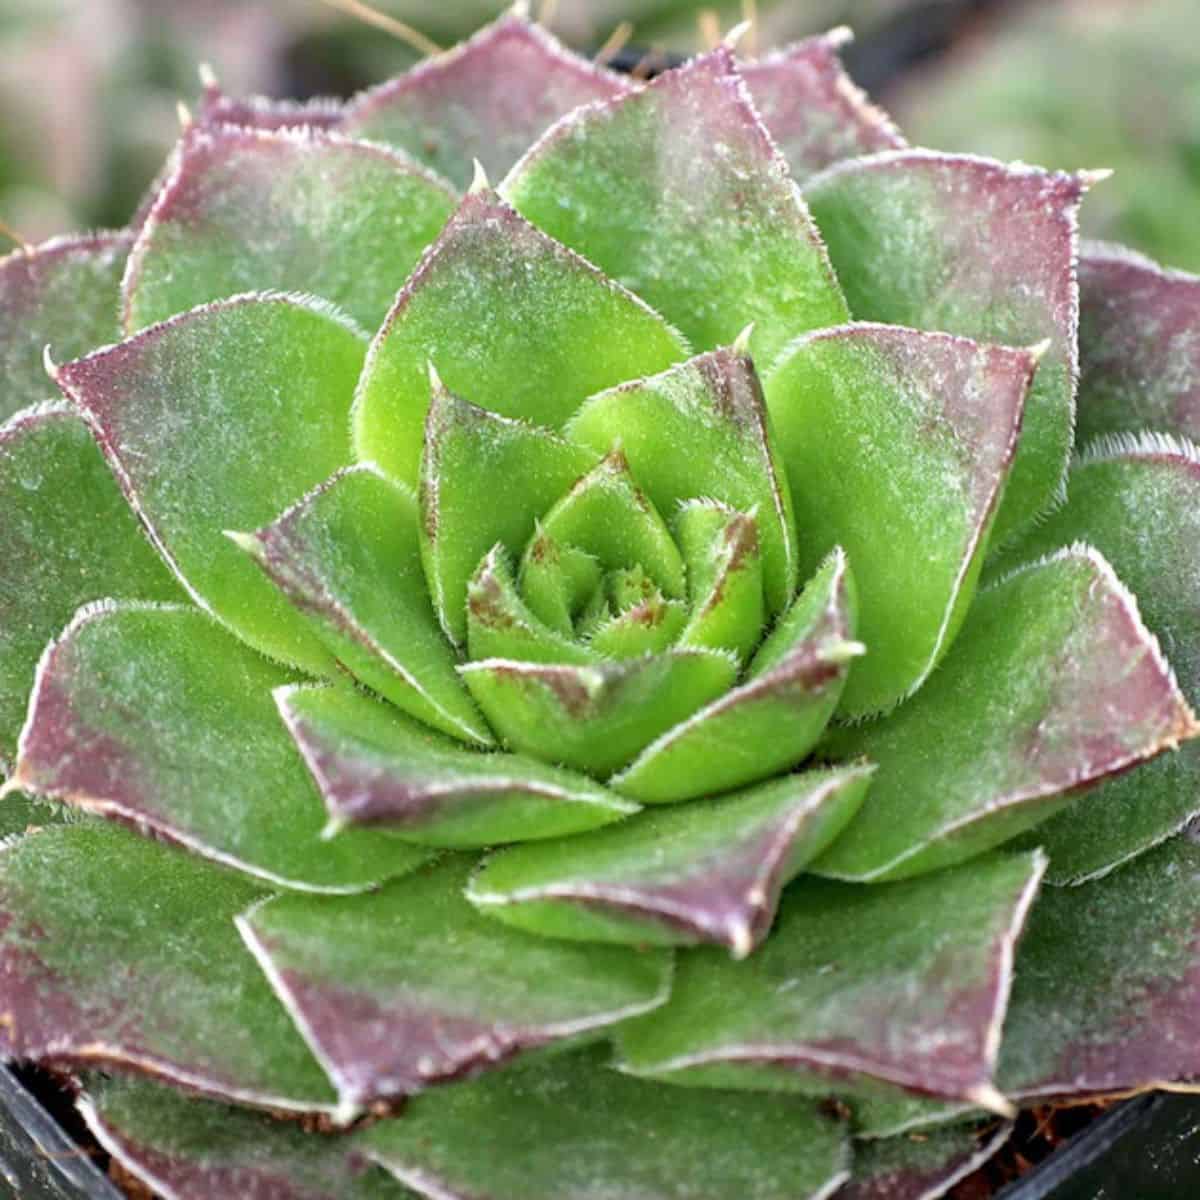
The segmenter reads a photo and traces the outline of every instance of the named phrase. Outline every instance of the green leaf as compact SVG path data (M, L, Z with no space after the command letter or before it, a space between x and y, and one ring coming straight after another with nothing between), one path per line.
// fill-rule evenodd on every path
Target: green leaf
M428 1200L469 1195L474 1200L609 1200L616 1197L661 1200L694 1200L698 1197L738 1197L742 1200L820 1200L845 1177L846 1149L839 1127L809 1102L796 1097L759 1097L731 1091L701 1095L668 1089L606 1070L595 1053L580 1053L521 1063L473 1081L420 1096L407 1107L403 1119L377 1124L361 1135L360 1146L372 1158Z
M993 542L1003 543L1028 526L1062 491L1072 440L1076 356L1075 331L1078 293L1074 273L1077 208L1089 179L969 156L901 149L835 165L809 183L804 189L855 317L963 335L989 342L1028 347L1049 337L1051 344L1040 364L1027 404L1014 466L997 519Z
M260 1200L411 1200L413 1194L376 1167L363 1172L350 1137L315 1133L292 1121L194 1097L143 1079L105 1077L99 1074L87 1077L77 1104L89 1130L106 1152L155 1193L177 1200L210 1200L214 1197Z
M825 1094L832 1090L877 1092L886 1085L930 1095L969 1100L989 1108L1006 1107L990 1082L1010 983L1013 948L1044 867L1043 855L996 855L934 877L866 888L804 877L785 891L773 932L756 954L737 964L715 947L679 952L671 1000L658 1011L622 1026L617 1036L624 1070L687 1085L783 1089Z
M223 536L223 529L253 529L273 519L288 504L349 460L345 420L364 349L361 336L320 304L290 297L246 297L201 308L57 370L58 385L82 409L133 509L193 597L257 650L317 673L331 673L334 661L308 625L246 555Z
M757 514L737 512L712 499L696 499L682 502L676 518L676 534L687 571L690 612L690 619L680 638L681 644L732 650L743 662L761 638L765 612Z
M677 547L655 503L643 493L622 450L612 450L541 518L540 532L561 544L573 545L594 557L602 569L610 571L638 568L669 598L682 598L686 592L685 568Z
M550 130L514 168L502 185L502 193L539 228L575 249L657 308L703 351L732 342L748 322L756 323L751 348L761 362L769 364L785 343L801 331L844 322L848 313L819 237L785 164L757 115L728 48L722 47L664 74L637 92L579 110Z
M5 1022L0 1025L0 1047L6 1057L62 1064L89 1064L153 1074L201 1092L275 1110L331 1112L335 1100L328 1083L237 936L232 917L263 894L246 878L108 823L87 822L49 828L0 848L0 969L3 973Z
M846 547L862 597L860 635L870 654L852 673L842 704L853 715L885 709L920 687L949 647L969 607L991 524L1016 452L1024 402L1037 360L1036 353L981 345L967 339L874 325L853 325L796 340L766 380L768 400L791 485L804 569L810 572L834 543Z
M529 932L575 940L669 945L711 942L726 946L735 957L744 958L765 938L773 920L782 887L839 834L861 804L872 770L867 766L789 776L734 794L643 814L615 827L579 837L503 850L490 857L472 879L466 896L482 911Z
M404 711L454 737L485 746L493 741L456 673L457 658L443 636L429 598L420 553L419 514L411 491L387 479L373 465L361 464L335 474L255 534L229 534L251 556L309 622L317 636L341 665Z
M475 699L506 747L603 777L617 770L663 733L727 690L736 678L737 664L727 652L692 648L671 650L661 654L584 666L529 663L516 660L491 659L468 663L459 669Z
M0 421L46 398L52 391L44 366L44 351L49 345L56 359L74 358L120 337L117 316L118 290L132 236L126 232L54 239L29 249L19 248L0 260Z
M1122 436L1097 442L1072 469L1067 502L1048 517L1004 562L1027 560L1084 537L1101 551L1136 597L1147 628L1158 638L1190 705L1200 704L1200 581L1194 567L1200 539L1200 455L1193 446L1151 434L1140 439ZM1179 830L1200 808L1200 741L1188 741L1177 753L1165 754L1091 790L1031 834L1051 857L1050 882L1076 882L1106 871Z
M1168 750L1199 730L1153 635L1143 625L1134 599L1099 553L1087 547L1073 547L1017 571L980 594L953 652L917 696L885 719L838 732L827 745L833 755L862 753L880 765L870 796L844 836L810 869L844 879L870 881L914 875L968 859L1035 826L1069 803L1073 792Z
M789 164L791 176L799 183L834 162L875 152L905 147L906 142L885 112L871 104L846 73L839 59L839 51L851 35L845 27L807 38L771 52L760 59L738 63L760 118Z
M498 415L453 396L435 377L430 403L420 481L421 551L429 591L442 628L455 643L464 643L467 632L467 598L469 581L496 543L518 556L535 530L537 520L594 464L594 455L535 425ZM503 497L503 503L481 503L482 497Z
M370 350L355 402L353 434L358 457L377 461L391 476L415 484L430 393L427 368L432 362L452 390L501 414L559 429L586 396L628 379L656 372L687 356L686 342L654 312L572 252L537 230L486 188L468 194L402 290Z
M367 329L379 326L400 286L457 204L450 186L400 153L310 128L265 129L196 123L185 132L173 173L156 199L134 247L123 285L123 321L129 333L204 303L251 291L274 290L315 294L337 304Z
M850 1182L836 1194L838 1200L935 1200L950 1193L954 1185L972 1174L998 1153L1009 1140L1013 1128L1010 1123L1002 1122L983 1129L970 1125L855 1144Z
M651 594L599 624L590 633L587 644L598 653L615 659L628 659L665 652L677 641L687 622L687 607L680 601L664 599L661 593L654 589Z
M1192 1086L1200 1071L1200 1045L1195 1037L1196 1013L1200 1004L1200 967L1196 952L1200 930L1200 850L1193 832L1155 848L1110 875L1074 888L1048 888L1036 907L1018 957L1015 987L1007 1020L999 1076L1006 1089L1023 1098L1124 1093L1183 1083Z
M663 952L637 952L617 947L575 946L510 930L477 914L461 894L473 859L453 856L372 894L343 900L286 896L260 903L238 920L239 929L336 1086L343 1117L355 1115L374 1102L394 1100L436 1083L487 1069L518 1053L565 1039L589 1037L613 1023L662 1004L669 984L670 956Z
M141 532L90 434L76 414L61 403L32 408L14 416L0 431L0 557L5 565L0 577L0 773L6 769L24 718L36 664L48 640L59 632L82 603L106 597L181 600L183 593Z
M319 842L323 808L273 703L270 690L288 680L289 674L236 641L201 612L190 607L103 602L83 608L41 659L15 771L9 785L125 821L278 886L333 892L360 890L417 865L429 855L379 832L358 831L329 845Z
M535 534L526 544L519 570L518 587L525 604L544 624L567 636L572 633L575 620L589 599L600 590L603 572L595 558L576 547L561 545L542 530L539 523L535 528Z
M1200 319L1200 277L1160 267L1151 260L1119 246L1085 242L1079 261L1080 309L1079 345L1080 371L1076 445L1085 445L1098 435L1155 431L1200 439L1200 345L1194 332Z
M816 744L839 701L851 660L862 652L862 645L854 641L855 607L853 583L845 557L839 550L833 552L757 653L742 684L664 732L611 782L618 791L646 803L667 803L722 791L774 775L801 762Z
M623 94L630 86L624 79L565 49L545 28L512 10L451 50L428 59L401 76L357 96L347 107L342 127L349 135L398 146L440 171L464 190L470 181L473 159L480 161L491 175L500 178L544 129L579 105Z
M778 461L759 382L750 359L735 348L718 350L698 357L651 378L622 385L589 399L567 425L566 436L603 453L618 444L636 478L660 513L674 513L680 502L698 497L713 498L738 509L755 511L760 542L768 611L772 616L786 608L795 590L797 550L790 493L782 465Z
M434 846L474 847L532 838L555 837L595 828L637 811L637 806L607 791L588 778L523 756L467 750L372 699L347 689L289 685L275 691L277 705L320 790L330 815L329 833L352 823L382 823L406 840Z

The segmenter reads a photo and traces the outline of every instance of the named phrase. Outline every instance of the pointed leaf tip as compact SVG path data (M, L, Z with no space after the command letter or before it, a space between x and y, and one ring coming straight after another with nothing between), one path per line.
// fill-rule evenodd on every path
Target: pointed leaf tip
M50 343L46 343L43 348L42 357L43 366L45 373L52 381L57 382L59 375L59 367L52 355L52 349Z
M491 186L485 168L477 157L473 161L473 175L468 194L476 194L491 190Z
M730 50L735 50L744 37L750 32L754 23L752 19L746 19L733 26L723 37L721 43L724 47Z
M219 81L215 71L211 64L205 61L201 61L197 67L197 73L200 84L206 90L219 88Z

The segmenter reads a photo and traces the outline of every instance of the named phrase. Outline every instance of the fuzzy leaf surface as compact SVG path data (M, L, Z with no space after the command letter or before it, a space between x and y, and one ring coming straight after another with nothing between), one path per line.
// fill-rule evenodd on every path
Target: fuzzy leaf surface
M726 652L676 648L656 655L581 666L532 663L495 659L467 663L460 670L473 696L505 746L602 777L621 768L655 739L727 690L737 675L736 661Z
M433 364L449 389L495 412L558 429L587 396L619 382L657 372L687 356L686 342L662 318L571 251L533 227L490 190L469 193L403 288L371 347L354 408L354 440L359 459L373 459L395 478L415 485L430 394L428 366Z
M236 539L296 607L309 618L317 635L337 660L355 676L413 717L459 739L481 745L491 745L491 735L456 673L457 660L443 634L430 601L421 559L418 508L412 493L367 465L359 465L336 474L255 534L237 534Z
M953 652L918 695L887 718L837 732L829 741L833 754L866 754L880 769L863 809L838 843L811 868L818 872L862 882L917 874L966 860L1042 822L1071 801L1071 792L1158 755L1197 733L1194 718L1152 634L1143 626L1134 598L1094 549L1077 546L1024 568L979 594Z
M457 1086L428 1093L411 1102L402 1119L378 1124L362 1135L360 1145L374 1159L427 1200L608 1200L612 1196L680 1200L703 1196L735 1196L747 1200L819 1200L845 1175L846 1149L838 1126L801 1097L762 1097L731 1091L697 1094L623 1076L605 1067L593 1051L526 1062Z
M213 1196L252 1200L409 1200L414 1194L376 1167L365 1171L352 1160L349 1138L317 1134L267 1115L187 1095L144 1079L88 1076L83 1095L77 1103L90 1131L113 1157L164 1200L212 1200Z
M809 37L756 59L738 64L759 115L787 161L793 178L800 183L834 162L875 152L905 147L905 141L885 113L871 104L847 75L837 54L849 34L843 29Z
M287 685L276 692L276 702L319 787L335 828L350 823L379 823L406 840L431 845L463 848L576 833L615 821L637 810L637 806L582 776L524 756L468 750L369 697L346 689Z
M631 86L625 79L567 50L539 24L510 11L454 49L426 60L404 74L356 97L348 106L342 128L352 136L395 145L432 166L464 190L471 181L473 159L480 161L491 177L500 179L544 129L579 105L624 94Z
M603 454L618 444L633 473L660 514L675 514L680 502L700 497L717 499L739 510L755 509L769 615L785 609L795 591L797 550L790 492L782 464L778 460L759 381L749 358L730 349L721 349L697 357L654 377L618 386L588 400L567 425L566 436Z
M317 97L304 101L281 99L259 95L236 96L225 93L217 82L208 82L204 87L197 115L198 122L209 127L231 125L254 129L277 130L285 128L336 129L343 119L344 107L339 100L329 97Z
M1111 874L1075 888L1048 888L1036 907L1019 954L1016 981L1007 1020L999 1076L1003 1088L1019 1097L1123 1093L1200 1079L1200 1052L1195 1035L1195 1016L1200 1000L1200 850L1193 832L1157 846Z
M1030 524L1061 493L1072 440L1078 294L1073 266L1076 249L1076 214L1085 183L1078 177L973 157L904 149L837 164L808 183L805 191L855 318L952 333L1013 346L1030 346L1050 338L1028 398L1017 456L997 519L994 542L1004 543Z
M0 1044L6 1057L118 1067L146 1072L210 1094L273 1109L329 1111L335 1102L329 1084L237 936L232 917L263 894L252 880L105 822L86 822L49 828L0 849L0 911L5 919L0 944L5 1011L10 1015L0 1030Z
M662 75L638 92L580 110L557 125L528 152L502 184L502 193L535 225L578 251L658 309L703 351L732 342L750 321L756 323L750 349L765 365L800 331L844 322L848 313L819 236L783 160L757 116L728 48L720 48Z
M1013 461L1025 398L1037 360L1028 352L981 345L968 339L877 325L856 325L802 337L787 348L766 382L768 401L791 486L804 571L812 571L835 543L844 547L853 566L861 600L859 634L869 653L851 674L841 706L852 715L888 708L920 686L948 649L970 605L993 518Z
M106 597L166 601L183 600L183 593L138 526L89 432L76 414L62 403L40 407L15 416L0 429L0 555L5 567L0 576L0 771L8 768L24 718L37 662L47 642L62 630L80 604Z
M20 248L0 260L0 422L26 407L42 401L54 391L44 368L44 351L48 344L58 362L81 355L120 337L116 304L122 272L132 240L129 234L122 232L54 239L28 251Z
M839 834L860 806L869 781L870 768L860 767L792 775L733 794L642 814L615 827L584 836L499 851L473 876L466 895L480 910L510 924L546 936L641 945L711 942L726 946L735 957L745 957L768 934L782 887Z
M206 615L188 606L99 605L83 608L42 659L13 779L16 785L78 807L136 823L190 849L279 886L326 891L356 891L418 865L428 854L381 833L359 830L327 846L318 840L323 818L320 800L272 702L271 689L287 681L289 674L232 638Z
M647 803L667 803L718 792L769 777L800 763L817 743L840 699L850 663L863 649L853 639L856 606L853 582L845 556L835 550L764 642L751 662L744 682L664 732L611 782L622 793Z
M362 336L318 305L284 297L251 297L198 309L58 370L59 386L83 410L129 502L191 594L249 644L271 656L323 675L333 670L332 658L305 620L222 531L254 529L274 519L284 507L348 462L347 414L364 351Z
M1101 551L1136 597L1148 629L1158 638L1186 698L1193 706L1200 701L1200 582L1194 564L1200 537L1200 456L1189 446L1149 437L1129 444L1102 444L1072 469L1067 503L1049 516L1010 558L1028 559L1084 537ZM1165 754L1091 790L1031 834L1051 857L1051 882L1074 882L1107 870L1178 831L1200 808L1200 740L1191 740L1174 753Z
M536 522L593 464L596 456L527 421L507 418L463 401L438 384L434 389L426 425L419 494L421 550L427 584L441 627L459 645L466 639L469 583L487 554L498 543L511 554L518 556L535 530Z
M437 1081L449 1080L492 1067L520 1052L569 1038L583 1037L663 1003L669 984L670 956L662 951L637 952L620 947L576 946L511 930L476 913L461 893L474 860L457 854L367 896L317 901L295 895L268 900L239 919L240 930L339 1091L343 1114L419 1091Z
M1200 342L1195 333L1200 320L1200 277L1164 268L1124 247L1085 242L1079 264L1080 308L1080 373L1076 444L1085 445L1098 435L1149 431L1180 435L1200 441Z
M123 287L123 321L129 334L198 305L243 293L268 289L317 295L340 306L367 329L375 329L384 318L398 289L454 208L457 199L450 186L399 153L310 129L270 130L196 124L185 133L174 173L156 200L133 248Z
M1044 867L1044 857L1035 853L998 855L927 878L867 888L804 877L785 891L772 934L754 956L737 964L719 949L706 947L679 953L671 998L661 1009L622 1027L617 1036L624 1070L688 1085L784 1089L826 1094L835 1078L838 1091L878 1092L881 1085L950 1098L987 1097L1009 988L1013 947Z

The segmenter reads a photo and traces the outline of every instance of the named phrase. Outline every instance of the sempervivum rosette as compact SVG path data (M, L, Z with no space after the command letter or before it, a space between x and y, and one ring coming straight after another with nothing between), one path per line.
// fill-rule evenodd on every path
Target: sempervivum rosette
M839 73L833 35L743 65L723 46L641 86L574 58L518 14L342 108L232 101L213 86L133 230L19 251L0 265L9 422L1 434L0 704L10 839L0 855L0 1043L8 1056L76 1071L81 1109L102 1144L165 1196L567 1198L937 1196L1004 1139L1002 1124L978 1140L979 1109L1181 1084L1200 1074L1197 1004L1200 851L1184 829L1199 806L1191 708L1200 676L1197 283L1111 248L1085 252L1080 397L1075 212L1089 179L910 149ZM43 344L61 399L44 401ZM886 1135L936 1126L920 1143Z

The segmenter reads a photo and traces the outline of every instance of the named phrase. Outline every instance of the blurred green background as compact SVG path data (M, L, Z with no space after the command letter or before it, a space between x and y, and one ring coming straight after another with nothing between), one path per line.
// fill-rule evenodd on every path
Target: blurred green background
M1116 176L1097 187L1085 206L1084 233L1126 241L1173 265L1200 271L1200 0L765 0L699 4L691 0L532 0L532 6L558 35L584 52L594 52L623 19L633 24L631 45L687 53L703 45L702 21L728 28L748 9L756 16L753 45L760 51L844 22L856 29L857 41L846 50L850 72L894 115L913 143L1066 167L1113 167ZM281 95L347 94L403 69L418 56L409 46L320 0L0 0L0 218L32 240L70 229L123 224L177 134L176 101L195 99L198 62L210 61L228 92ZM489 0L374 0L374 7L404 21L446 46L508 6Z

